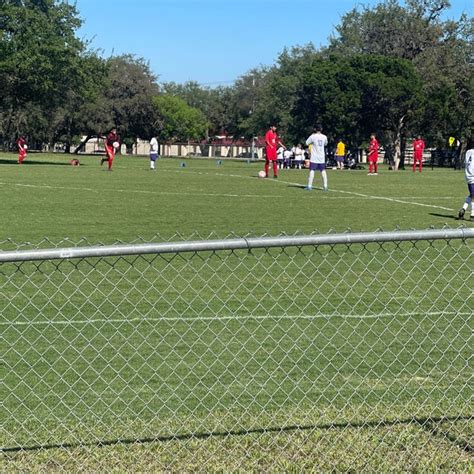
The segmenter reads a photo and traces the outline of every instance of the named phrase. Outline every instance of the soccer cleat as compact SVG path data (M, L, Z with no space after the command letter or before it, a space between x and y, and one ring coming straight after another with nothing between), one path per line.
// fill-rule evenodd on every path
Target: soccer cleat
M278 179L278 176L276 175L273 176L274 179Z
M463 208L461 208L458 213L458 218L459 220L463 220L464 218L465 213L465 209Z
M309 191L313 190L312 189L312 186L306 186L304 189L304 190Z
M100 165L102 166L105 161L108 161L106 159L102 158L101 161Z
M374 173L372 174L374 175L378 175L378 173L376 172Z
M323 190L323 192L328 192L328 187L324 187Z

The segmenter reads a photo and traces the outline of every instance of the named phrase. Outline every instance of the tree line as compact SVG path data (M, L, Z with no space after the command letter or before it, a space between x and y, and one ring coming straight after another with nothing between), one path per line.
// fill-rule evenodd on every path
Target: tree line
M442 20L442 16L450 7L448 0L407 0L402 7L396 0L386 0L372 7L359 6L347 12L324 47L316 48L311 44L290 47L282 51L272 66L254 68L238 78L233 85L209 88L192 81L183 84L160 82L145 59L127 55L104 58L76 35L81 23L76 5L56 0L0 0L0 147L12 149L18 135L25 135L38 147L45 143L63 143L67 151L82 136L94 137L116 126L124 143L130 146L138 138L147 139L156 134L162 142L211 140L220 134L249 139L262 135L271 123L276 123L287 142L295 143L304 139L318 121L333 139L342 136L351 147L365 146L370 133L376 133L397 166L405 140L421 133L430 146L444 147L449 136L455 136L462 145L473 130L474 52L473 39L474 19L464 14L457 20Z

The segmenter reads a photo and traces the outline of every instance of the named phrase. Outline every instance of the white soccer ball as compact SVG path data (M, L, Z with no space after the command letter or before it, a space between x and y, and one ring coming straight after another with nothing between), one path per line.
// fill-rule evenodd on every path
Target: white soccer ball
M265 171L261 170L260 172L259 170L258 176L261 178L265 178L266 176L266 175Z
M26 144L24 144L23 147L25 150L28 148Z
M113 147L117 149L117 147L118 149L120 145L119 142L117 142L117 141L113 143Z

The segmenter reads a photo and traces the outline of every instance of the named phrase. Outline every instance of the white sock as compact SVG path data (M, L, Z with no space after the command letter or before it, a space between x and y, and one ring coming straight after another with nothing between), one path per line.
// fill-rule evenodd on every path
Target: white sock
M155 163L154 161L150 161L150 169L154 169L155 167Z
M328 182L327 178L327 174L326 170L323 170L321 173L321 174L323 181L323 188L327 188L327 182Z
M313 182L314 178L315 172L314 170L311 170L309 174L308 183L308 187L312 187Z
M469 206L472 202L472 200L470 196L468 196L465 200L464 204L463 205L463 209L466 210L467 210Z

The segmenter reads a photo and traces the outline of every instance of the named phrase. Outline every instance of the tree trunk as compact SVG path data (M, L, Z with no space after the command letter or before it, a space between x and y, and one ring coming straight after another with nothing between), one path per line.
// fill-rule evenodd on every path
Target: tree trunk
M85 139L81 142L74 152L76 155L84 148L86 144L93 136L94 135L87 135Z
M401 133L404 123L405 116L402 116L398 121L395 133L394 148L394 167L395 171L398 171L400 163L401 155Z

